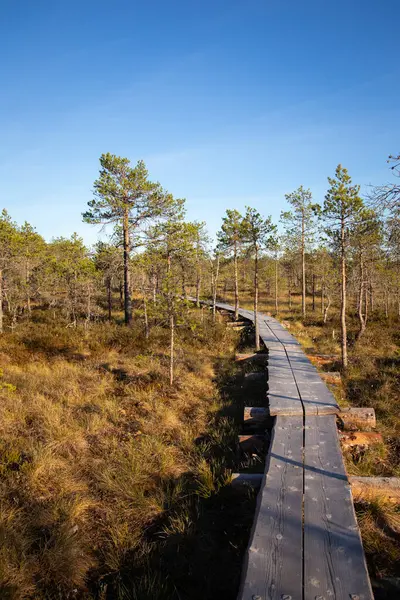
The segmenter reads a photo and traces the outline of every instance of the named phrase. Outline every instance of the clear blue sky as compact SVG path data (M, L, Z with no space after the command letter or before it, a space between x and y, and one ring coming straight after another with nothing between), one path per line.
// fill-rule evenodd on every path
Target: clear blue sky
M385 161L389 153L400 152L400 89L399 40L400 4L397 0L150 0L138 2L134 0L1 0L0 5L0 202L19 223L28 220L47 238L79 232L89 244L97 239L97 230L80 222L98 172L98 156L107 151L128 157L134 162L143 157L153 177L176 196L187 198L188 218L207 221L210 233L214 234L227 207L242 209L247 204L276 219L285 205L283 196L301 184L312 189L316 200L323 200L327 179L339 162L348 168L354 181L364 186L386 182L391 176Z

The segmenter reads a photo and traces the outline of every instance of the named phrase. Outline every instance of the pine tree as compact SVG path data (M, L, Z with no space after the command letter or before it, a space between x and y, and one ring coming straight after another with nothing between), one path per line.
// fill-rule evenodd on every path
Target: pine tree
M243 223L243 238L250 253L254 258L254 311L255 333L256 351L260 349L258 316L258 306L259 284L258 276L259 274L259 258L262 251L270 246L273 242L272 234L276 231L276 226L272 224L271 216L264 220L256 210L246 206L246 212Z
M342 366L344 370L348 367L347 346L347 332L346 315L347 293L346 289L347 277L346 269L347 257L351 227L360 219L360 213L363 207L363 202L359 195L360 187L357 185L352 185L352 181L347 170L339 164L336 169L335 178L327 178L330 186L325 197L322 214L327 226L326 231L332 242L339 252L341 268L341 336Z
M287 235L292 245L298 246L301 256L302 286L302 315L304 319L306 315L306 263L305 259L307 250L312 242L314 233L315 219L315 204L312 203L312 196L311 191L300 186L297 190L284 196L286 200L292 207L293 210L281 213L281 219L284 225Z
M130 282L129 261L131 249L131 234L138 235L138 231L144 224L157 218L171 216L180 205L180 201L175 201L172 196L164 191L159 183L150 182L146 167L143 161L138 161L135 167L131 167L129 159L120 157L108 153L102 155L100 159L101 168L99 177L94 183L94 199L88 203L89 210L83 213L83 221L94 224L113 224L121 228L123 247L124 279L124 300L125 322L128 326L132 319L132 306L130 290Z
M239 302L238 273L238 258L239 252L244 240L243 217L237 210L230 210L228 209L222 223L221 230L217 233L218 245L219 251L227 256L232 256L234 268L234 291L235 320L238 320Z

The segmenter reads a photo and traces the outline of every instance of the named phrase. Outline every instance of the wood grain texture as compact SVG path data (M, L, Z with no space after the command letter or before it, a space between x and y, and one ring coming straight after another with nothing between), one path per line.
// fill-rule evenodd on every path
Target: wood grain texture
M304 511L304 600L313 600L320 595L323 599L347 600L353 596L363 600L374 600L369 581L361 539L354 510L351 490L346 475L337 435L335 416L307 416L305 422L305 466Z
M303 476L302 459L303 419L294 417L277 417L265 469L266 474L261 485L253 529L248 550L246 556L241 588L238 598L242 600L250 600L258 596L265 600L280 600L286 596L296 600L302 600L302 496Z

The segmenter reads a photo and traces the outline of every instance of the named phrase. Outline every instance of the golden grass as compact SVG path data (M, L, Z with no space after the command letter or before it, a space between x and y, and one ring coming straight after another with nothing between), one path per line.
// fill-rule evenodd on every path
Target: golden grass
M159 535L163 540L178 535L189 535L194 526L193 497L208 499L217 494L228 480L230 471L222 458L213 460L208 453L215 443L223 448L235 439L235 428L218 417L223 404L215 382L215 362L234 349L236 334L208 320L196 327L194 334L187 330L179 331L175 387L168 384L168 336L163 328L155 327L148 342L144 342L140 326L131 330L115 325L94 324L88 332L63 328L55 324L41 323L20 325L14 335L6 334L0 340L0 459L0 597L13 599L98 598L111 593L113 598L168 597L157 569L151 570L149 560L155 546L146 539L147 533L159 521ZM139 578L125 578L127 565L134 558L141 567ZM207 441L199 442L207 433Z

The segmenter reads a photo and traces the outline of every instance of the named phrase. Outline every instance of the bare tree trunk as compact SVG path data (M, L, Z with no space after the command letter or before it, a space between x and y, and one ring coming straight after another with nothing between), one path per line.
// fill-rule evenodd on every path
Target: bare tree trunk
M234 264L235 296L235 320L238 320L239 314L238 315L239 305L239 301L238 280L238 273L237 252L237 244L235 241L234 246Z
M258 291L259 293L258 284L258 252L257 248L255 252L254 273L254 312L255 334L255 345L256 351L260 350L259 326L258 319Z
M370 307L371 313L374 309L374 291L371 280L370 283L369 289L370 303Z
M292 288L291 282L291 277L289 277L288 280L288 307L290 312L292 308L292 291L291 286Z
M359 283L358 304L358 308L359 330L357 336L357 341L361 338L365 331L366 327L366 322L363 313L364 286L364 269L363 256L361 251L360 256L360 268L359 275L360 279Z
M124 213L123 222L123 251L124 273L124 303L125 321L126 325L130 325L132 321L132 304L130 292L130 280L129 261L130 249L129 226L129 214L127 208Z
M302 315L304 319L306 315L306 280L305 257L305 219L304 210L303 208L302 221L301 246L302 264Z
M321 314L324 314L324 299L325 301L324 294L325 290L324 289L325 285L323 279L321 282Z
M331 305L331 298L328 292L327 294L327 304L325 308L324 309L324 316L323 320L324 324L326 324L328 315L328 312Z
M342 338L341 343L342 361L342 365L343 369L347 369L348 365L347 348L347 335L346 312L346 267L345 244L345 223L344 218L342 218L341 227L341 277L342 283L341 288L341 328Z

